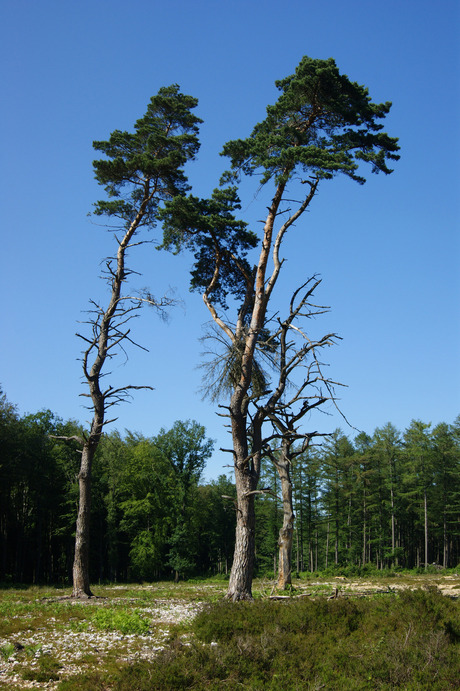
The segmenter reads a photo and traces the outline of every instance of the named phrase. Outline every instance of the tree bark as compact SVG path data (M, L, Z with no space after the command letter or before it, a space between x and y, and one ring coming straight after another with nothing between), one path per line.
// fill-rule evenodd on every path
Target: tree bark
M305 210L313 197L318 184L318 179L311 187L310 192L296 212L289 217L274 236L274 225L284 193L286 182L280 182L272 199L265 222L258 265L255 269L254 280L248 282L244 308L240 313L235 330L234 339L237 343L242 337L244 345L241 361L241 375L235 384L229 408L232 431L236 491L237 495L237 520L234 559L226 598L234 600L250 599L255 558L255 523L254 498L260 474L260 464L262 453L262 426L268 412L268 407L259 409L248 430L248 410L249 400L248 393L251 387L256 346L260 333L265 326L267 306L277 281L282 264L279 255L280 246L287 230ZM249 328L244 335L245 319L248 315L246 309L253 301ZM267 278L267 266L271 250L273 263L271 275ZM228 335L232 332L224 325L220 325ZM249 453L249 435L251 439L251 449ZM211 308L211 313L216 322L216 317ZM279 399L280 391L274 398Z
M235 478L237 493L237 506L235 546L233 561L226 598L234 601L245 600L252 600L252 582L255 559L255 519L254 492L257 486L258 478L249 467L240 468L235 463Z
M366 488L364 483L363 492L363 537L362 560L363 567L366 563L366 539L367 521L366 492Z
M290 467L289 459L282 454L281 458L277 460L275 464L280 478L283 503L283 524L279 532L278 546L279 548L278 571L278 589L285 589L292 584L291 576L292 570L292 549L295 515L294 517L292 498L292 483L290 478L289 465Z
M425 486L424 491L424 540L425 562L425 571L428 567L428 520L427 497L427 491Z
M80 471L78 476L79 486L79 502L76 529L75 550L73 568L73 588L72 597L84 598L85 597L92 597L93 594L90 588L89 563L90 521L91 497L91 474L92 464L96 447L88 442L86 442L82 451L82 457Z
M237 494L237 518L234 557L226 597L234 601L252 599L252 582L255 559L255 516L254 497L260 474L260 435L263 418L259 419L259 426L253 430L252 441L252 452L250 458L247 421L248 394L252 381L254 355L258 336L265 323L265 317L268 300L277 278L280 266L275 267L267 286L264 284L268 259L272 243L273 226L285 186L279 184L274 197L265 223L260 255L255 277L255 290L252 283L247 286L254 298L250 327L246 336L241 363L241 376L234 389L229 408L232 431L236 494ZM237 332L243 328L242 322L236 328L236 339L241 335Z

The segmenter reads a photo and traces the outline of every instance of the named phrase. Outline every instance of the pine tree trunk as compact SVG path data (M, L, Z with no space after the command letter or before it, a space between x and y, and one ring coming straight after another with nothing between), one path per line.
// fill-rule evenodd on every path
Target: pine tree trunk
M297 526L296 531L296 568L297 572L300 572L300 563L299 544L299 530Z
M444 502L443 523L443 567L446 568L448 567L448 549L447 528L447 524L445 506Z
M424 537L425 559L425 569L429 568L428 567L428 522L427 499L427 492L425 487L424 494Z
M94 445L87 442L83 446L80 471L78 476L79 484L79 502L76 529L75 551L73 567L73 589L72 596L81 598L93 596L90 588L89 567L90 514L91 502L91 473L92 463L95 451Z
M391 530L392 552L392 566L396 565L395 564L395 555L394 557L395 549L395 517L394 498L394 494L393 485L391 485Z
M366 562L366 532L367 528L366 521L367 514L366 499L366 491L364 486L363 497L363 538L362 565L364 566Z
M255 510L254 499L260 473L260 457L256 454L248 461L248 449L245 413L239 414L243 405L236 395L236 402L235 407L231 412L234 455L235 485L237 498L236 503L236 529L234 555L226 598L234 601L245 600L252 600L252 581L255 562Z
M254 494L248 494L256 489L257 482L247 467L246 470L235 467L235 475L237 494L237 511L236 534L234 555L226 598L234 601L245 600L252 600L252 582L255 559L255 517Z
M278 546L279 550L278 573L278 588L284 589L291 584L291 574L292 568L291 564L294 523L295 516L294 515L292 501L292 484L290 479L289 466L289 460L283 458L276 461L276 467L280 478L281 484L283 504L283 524L279 532Z
M316 529L315 536L315 571L318 571L318 547L319 539L318 532Z
M300 571L304 572L304 543L303 528L304 524L303 509L303 496L302 475L302 471L300 468L300 486L299 490L300 494L299 507L299 511L297 525L300 526Z

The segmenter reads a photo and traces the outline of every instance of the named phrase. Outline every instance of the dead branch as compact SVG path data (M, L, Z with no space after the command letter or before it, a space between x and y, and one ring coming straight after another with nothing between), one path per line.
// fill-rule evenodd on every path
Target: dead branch
M276 494L271 490L272 489L268 487L266 488L262 488L262 489L245 492L243 496L246 497L253 495L258 495L258 494L262 495L269 494L277 498L278 498Z
M81 437L77 435L66 436L56 435L49 435L48 434L49 438L66 441L75 441L82 446L85 444L86 438L87 437Z

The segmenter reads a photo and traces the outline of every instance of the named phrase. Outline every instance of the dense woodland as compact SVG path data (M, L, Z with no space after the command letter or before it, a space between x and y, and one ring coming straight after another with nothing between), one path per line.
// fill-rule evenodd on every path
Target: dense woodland
M352 439L339 430L295 459L291 467L296 515L293 566L298 572L338 567L425 567L428 563L455 568L460 562L460 417L451 424L442 423L435 426L415 420L402 433L389 423L375 430L371 437L362 432ZM96 457L92 482L91 539L91 581L125 581L227 574L231 566L235 535L234 484L225 475L203 484L203 469L214 448L203 427L195 421L176 422L170 430L162 430L150 438L128 431L123 437L116 430L104 436ZM67 584L71 580L80 458L77 443L54 438L79 434L78 425L47 411L21 416L3 393L0 403L0 582ZM257 495L256 573L271 575L276 565L278 533L282 519L279 479L273 465L266 459L260 487L268 491Z

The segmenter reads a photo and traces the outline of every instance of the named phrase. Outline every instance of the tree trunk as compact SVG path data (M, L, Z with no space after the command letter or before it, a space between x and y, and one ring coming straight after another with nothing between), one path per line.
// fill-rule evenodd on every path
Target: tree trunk
M260 475L261 450L261 430L263 418L253 420L252 439L252 451L249 455L249 448L247 422L247 408L249 401L243 386L238 386L232 396L230 408L230 416L232 429L236 498L236 529L234 555L226 598L234 601L245 600L252 600L252 581L255 562L255 510L254 499ZM252 368L251 357L247 357L247 367Z
M296 530L296 568L297 572L300 572L300 564L299 545L299 529L297 525Z
M90 512L91 504L91 468L96 446L88 441L83 446L80 471L78 476L79 484L79 502L76 528L75 551L73 567L73 597L90 597L93 595L90 588L89 567Z
M255 559L255 518L254 495L258 480L253 475L248 467L241 469L235 463L235 475L237 494L237 511L236 534L234 555L226 598L234 601L245 600L252 600L252 582Z
M300 531L300 569L298 566L297 571L304 571L304 548L303 527L304 523L303 510L303 486L302 467L300 467L299 480L299 502L298 507L299 509L297 525L298 526L297 530Z
M427 492L425 487L424 494L424 538L425 560L425 569L429 568L428 567L428 521L427 498Z
M367 528L366 521L367 516L366 497L366 489L364 485L363 494L363 536L362 565L364 566L366 562L366 532Z
M447 522L445 506L446 506L446 499L444 503L443 520L443 567L446 568L448 567L448 547L447 526Z
M278 576L278 589L285 589L292 583L291 576L291 562L292 546L293 530L294 514L291 514L289 519L285 516L283 520L283 526L280 530L278 543L279 549Z
M292 500L292 486L289 469L289 460L283 454L281 458L276 460L275 464L280 478L283 503L283 524L279 532L278 546L279 548L278 571L278 589L285 589L292 583L291 578L292 565L291 565L294 522L295 516L294 516Z
M315 571L318 571L318 545L319 541L318 530L316 530L315 533Z

